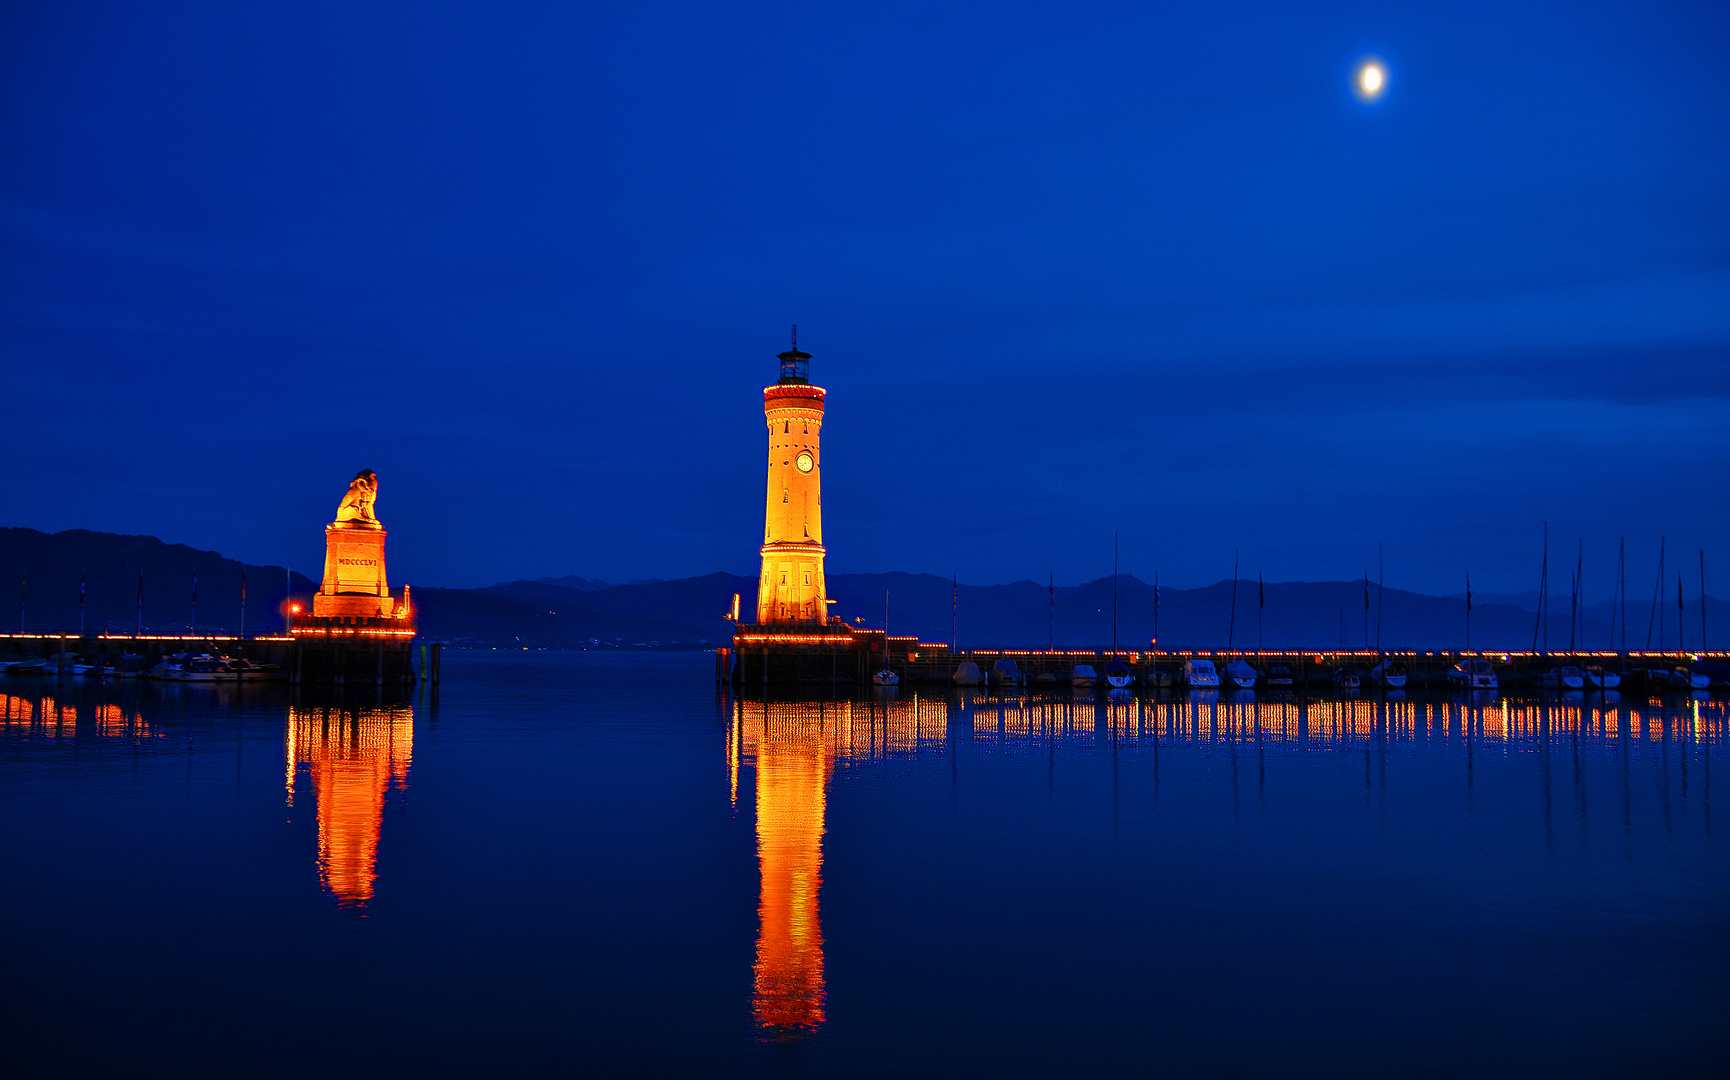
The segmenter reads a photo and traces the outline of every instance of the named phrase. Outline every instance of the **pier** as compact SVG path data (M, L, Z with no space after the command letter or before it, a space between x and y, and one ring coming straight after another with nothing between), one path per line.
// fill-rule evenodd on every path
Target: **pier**
M1075 665L1092 665L1102 684L1105 665L1116 658L1133 671L1137 690L1148 688L1159 669L1169 673L1172 687L1181 687L1184 661L1206 658L1219 670L1223 689L1225 664L1241 658L1259 671L1258 687L1266 689L1269 667L1282 664L1290 668L1294 687L1331 688L1334 670L1343 667L1358 670L1368 690L1368 670L1385 659L1405 670L1409 687L1445 686L1447 671L1464 658L1489 661L1503 687L1527 686L1535 675L1559 666L1599 666L1618 672L1687 665L1702 659L1730 662L1730 652L1580 651L1336 650L1109 650L951 649L949 645L836 624L810 627L738 625L732 646L717 651L716 680L738 687L784 684L868 686L875 672L887 667L905 684L950 684L962 664L972 662L987 681L998 660L1012 660L1028 683L1068 685Z
M442 648L438 643L419 643L397 631L393 633L362 626L298 626L289 634L225 635L124 635L60 633L0 633L0 649L22 657L37 657L49 660L57 679L72 678L71 663L80 656L100 656L113 661L120 677L142 676L166 656L185 653L227 657L274 665L289 683L408 685L422 678L438 683Z

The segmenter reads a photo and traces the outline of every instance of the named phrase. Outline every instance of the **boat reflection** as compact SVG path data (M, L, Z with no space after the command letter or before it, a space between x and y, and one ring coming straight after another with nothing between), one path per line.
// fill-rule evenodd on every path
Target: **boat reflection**
M1218 690L1193 690L1149 699L1122 695L1034 695L962 690L934 699L880 692L865 700L772 701L727 697L731 721L726 756L733 805L754 782L760 891L752 999L753 1020L765 1040L791 1040L817 1031L826 1021L825 946L820 915L828 786L851 776L914 775L934 764L951 774L956 755L1072 754L1148 750L1156 762L1159 747L1192 747L1201 753L1243 745L1306 759L1379 747L1464 747L1463 766L1470 773L1474 748L1546 758L1559 736L1612 753L1630 754L1639 744L1706 745L1730 735L1724 703L1690 701L1683 707L1631 704L1612 693L1511 699L1490 691L1462 691L1436 697L1404 694L1311 698L1286 692L1235 691L1222 701Z
M127 709L113 701L65 701L48 694L27 697L0 693L0 729L9 735L42 740L70 740L82 735L104 740L121 740L136 746L149 739L163 739L163 734L141 716L134 700Z
M385 708L352 708L328 705L320 707L289 707L285 743L287 804L293 806L299 777L309 776L317 808L318 866L321 885L341 908L363 911L373 896L385 800L390 787L404 787L412 759L413 711L408 705Z

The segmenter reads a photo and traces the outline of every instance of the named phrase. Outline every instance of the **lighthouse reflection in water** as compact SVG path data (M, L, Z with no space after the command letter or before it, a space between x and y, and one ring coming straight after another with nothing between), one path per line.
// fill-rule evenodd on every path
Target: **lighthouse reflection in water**
M1226 785L1233 808L1246 796L1266 811L1269 762L1338 757L1363 761L1364 798L1374 786L1386 815L1389 753L1452 762L1462 771L1469 803L1479 753L1495 761L1535 754L1540 762L1544 835L1554 827L1549 752L1571 753L1580 806L1585 807L1579 756L1585 749L1626 758L1650 747L1709 745L1724 723L1720 706L1694 700L1678 711L1624 702L1613 694L1519 701L1488 692L1409 700L1400 692L1373 699L1260 698L1252 692L1193 691L1152 701L1116 691L1098 698L965 696L928 699L887 689L866 701L729 701L728 772L733 805L754 800L759 891L751 1012L761 1040L786 1042L817 1032L829 1018L821 910L827 801L832 782L884 772L903 778L919 775L959 754L998 756L1121 753L1142 756L1157 792L1162 748L1188 756L1175 764L1180 784L1196 754L1227 753ZM1688 790L1685 751L1681 790Z
M826 989L820 907L827 790L835 768L866 764L885 756L943 745L949 704L943 701L896 701L886 694L877 701L779 702L735 700L728 756L731 796L737 805L742 769L754 781L757 844L760 884L752 1008L753 1019L766 1040L790 1039L816 1031L824 1022Z

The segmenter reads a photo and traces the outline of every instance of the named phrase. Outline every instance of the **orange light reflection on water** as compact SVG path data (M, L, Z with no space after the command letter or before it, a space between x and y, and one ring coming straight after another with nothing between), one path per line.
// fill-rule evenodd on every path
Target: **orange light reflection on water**
M310 776L317 807L318 863L321 885L344 908L364 909L374 893L378 852L386 794L392 785L405 786L412 758L413 710L405 706L391 709L290 708L285 741L288 801L292 807L298 778L303 771Z
M0 727L47 739L71 739L81 734L106 739L132 739L163 738L162 734L136 714L129 715L116 703L103 703L79 707L47 696L34 699L0 693Z
M823 944L819 913L826 790L832 762L823 724L813 718L766 715L776 710L770 705L761 714L740 722L743 756L755 764L758 856L760 873L759 930L753 975L753 1018L758 1027L772 1036L788 1037L813 1031L824 1022L825 986Z

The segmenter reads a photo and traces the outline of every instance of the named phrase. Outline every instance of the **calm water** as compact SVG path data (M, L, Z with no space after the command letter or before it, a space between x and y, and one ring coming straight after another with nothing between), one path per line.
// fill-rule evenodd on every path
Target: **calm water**
M14 678L0 685L0 849L4 854L6 1072L12 1076L170 1070L193 1075L652 1074L816 1076L1138 1072L1179 1076L1716 1074L1724 1065L1730 993L1730 852L1712 800L1727 754L1722 700L1430 698L1307 702L1209 696L1151 703L1068 696L1028 702L915 694L827 703L720 698L708 656L451 653L439 695L318 697L281 687L77 686Z

